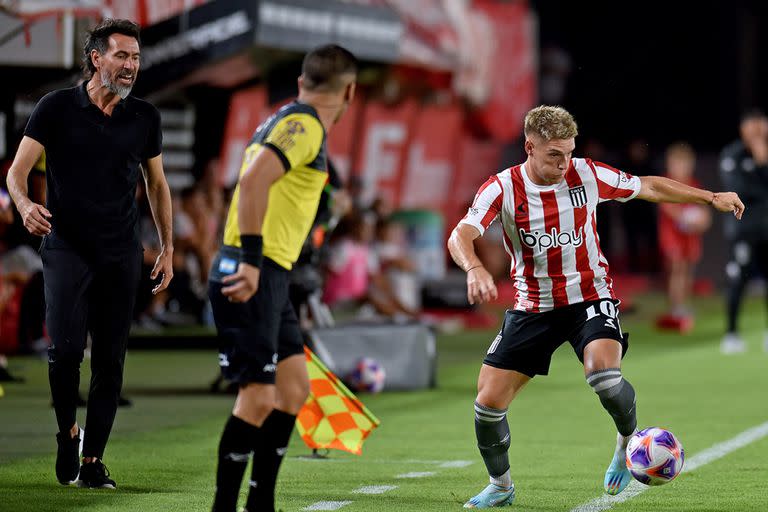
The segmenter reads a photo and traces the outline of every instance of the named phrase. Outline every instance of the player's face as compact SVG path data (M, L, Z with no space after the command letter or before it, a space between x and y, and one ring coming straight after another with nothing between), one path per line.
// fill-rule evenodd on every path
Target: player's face
M95 64L100 78L104 87L123 98L127 97L135 82L140 66L140 55L138 42L135 38L121 34L114 34L109 37L109 47L104 55L96 55Z
M563 139L555 139L548 141L536 136L526 138L525 147L531 169L535 176L541 183L549 185L558 183L562 181L569 166L572 155L575 148L575 138Z
M741 124L741 135L746 144L751 145L768 140L768 118L762 117L754 117L744 120Z

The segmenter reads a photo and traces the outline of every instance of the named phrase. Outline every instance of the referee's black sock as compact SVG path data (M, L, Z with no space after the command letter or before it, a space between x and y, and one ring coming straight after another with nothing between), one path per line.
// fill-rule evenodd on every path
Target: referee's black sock
M236 506L244 472L251 454L252 448L260 436L261 429L246 422L234 416L230 416L224 428L219 445L215 495L213 507L213 512L236 512Z
M285 453L295 424L296 416L279 410L274 409L265 421L261 428L261 434L258 445L254 446L254 454L250 486L246 509L250 512L274 512L274 493L278 472Z

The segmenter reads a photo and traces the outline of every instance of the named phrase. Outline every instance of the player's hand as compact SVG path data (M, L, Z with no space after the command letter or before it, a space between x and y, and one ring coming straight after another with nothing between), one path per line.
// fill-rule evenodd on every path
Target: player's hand
M712 202L712 206L719 211L724 212L733 212L737 219L741 219L745 209L745 206L736 193L732 192L719 192L714 194Z
M48 219L52 217L51 213L42 205L29 201L23 205L19 210L23 221L23 224L30 233L37 236L42 236L50 234L51 230L51 225Z
M492 301L496 299L498 295L496 286L490 273L486 270L484 266L478 266L468 271L467 276L468 300L470 304L479 304Z
M222 288L222 294L226 296L232 302L246 302L257 292L259 283L260 271L258 267L246 263L240 262L236 272L223 278L221 282L231 285Z
M155 264L151 272L150 277L153 280L157 279L160 274L162 274L162 281L152 289L152 293L156 294L167 288L173 276L173 248L164 248L157 257Z

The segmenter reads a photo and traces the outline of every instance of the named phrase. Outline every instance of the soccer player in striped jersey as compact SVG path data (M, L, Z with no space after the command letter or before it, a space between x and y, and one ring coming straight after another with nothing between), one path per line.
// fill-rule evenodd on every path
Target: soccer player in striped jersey
M635 391L621 373L621 360L628 347L628 335L620 330L618 306L596 228L596 205L609 199L623 202L636 198L656 202L708 204L720 212L731 212L740 220L745 208L737 193L704 191L661 176L636 177L600 162L573 157L577 125L570 113L560 107L540 106L527 113L524 124L526 161L490 177L480 188L469 211L452 232L447 245L454 260L467 274L468 298L471 304L487 302L498 297L495 283L474 251L473 242L498 218L504 230L504 246L511 259L511 274L516 292L513 307L507 311L501 329L489 347L478 377L478 391L474 407L477 444L490 476L490 485L463 505L467 508L487 508L511 504L515 495L507 452L510 444L510 433L506 418L507 407L531 378L548 373L552 352L568 340L584 367L585 378L616 425L618 433L613 457L603 480L606 493L619 494L631 481L623 453L630 436L636 431Z

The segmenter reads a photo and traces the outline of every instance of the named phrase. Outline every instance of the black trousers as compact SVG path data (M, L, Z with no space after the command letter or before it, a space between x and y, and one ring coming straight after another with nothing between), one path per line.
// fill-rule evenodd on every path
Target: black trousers
M768 279L768 240L749 240L740 239L731 242L731 253L729 261L726 266L726 275L728 279L727 308L727 333L738 333L738 319L744 292L747 283L759 273L764 279ZM765 303L768 305L768 295Z
M40 250L44 265L44 286L46 305L46 321L51 343L49 350L49 379L59 431L69 431L76 422L76 407L80 377L80 367L86 345L87 332L91 334L91 378L85 426L86 432L83 448L83 457L102 457L113 425L123 378L123 366L142 260L142 249L138 246L127 251L118 258L97 260L87 259L66 244L46 237Z

